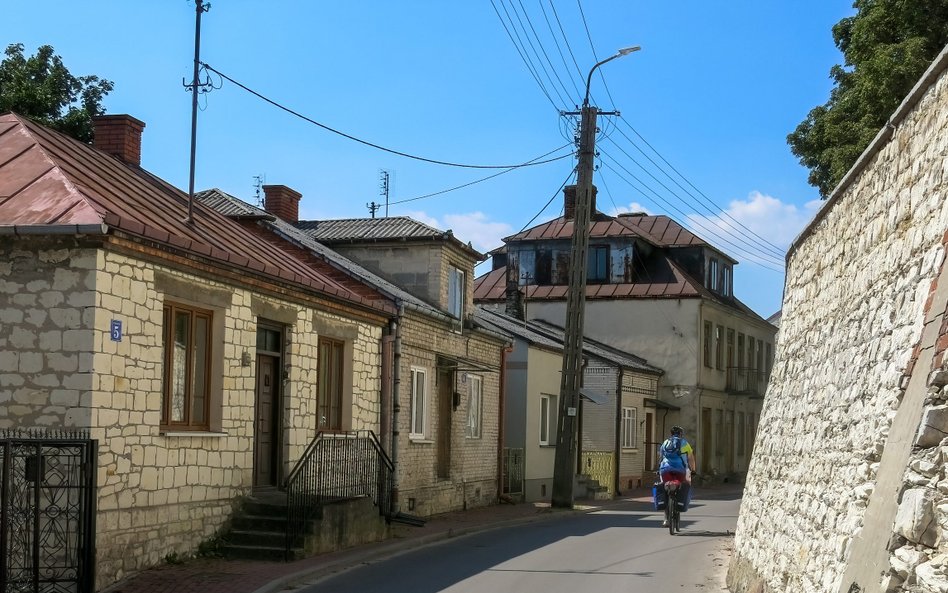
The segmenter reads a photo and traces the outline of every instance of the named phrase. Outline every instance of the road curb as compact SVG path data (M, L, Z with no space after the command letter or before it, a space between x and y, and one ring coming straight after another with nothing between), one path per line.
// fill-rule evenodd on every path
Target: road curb
M382 561L418 549L447 540L503 528L546 521L596 511L607 504L586 509L556 510L527 517L477 525L472 525L413 538L398 540L391 540L374 547L370 550L360 550L354 547L351 555L331 561L326 564L305 569L279 577L257 589L251 593L276 593L285 589L289 585L303 581L318 580L350 569L360 565Z

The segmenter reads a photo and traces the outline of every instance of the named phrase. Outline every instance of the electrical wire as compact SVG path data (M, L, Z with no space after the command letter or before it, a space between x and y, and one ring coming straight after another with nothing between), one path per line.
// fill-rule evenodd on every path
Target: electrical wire
M535 221L548 207L554 201L576 172L576 168L573 168L556 191L536 215L533 216L520 230L517 234L521 233Z
M590 30L586 19L581 0L577 0L577 4L586 33L593 56L597 63L600 62L595 48ZM612 110L616 110L615 102L606 83L605 76L600 68L598 73L608 97L612 106Z
M514 0L507 0L510 4L511 9L516 17L523 35L530 47L539 65L538 72L541 68L543 73L561 102L562 106L570 105L570 100L565 98L557 87L552 77L540 57L540 53L536 48L520 13L514 4ZM531 28L533 28L528 15L524 15ZM504 0L500 0L509 17ZM511 18L511 26L516 26ZM560 86L565 89L565 87L560 81ZM567 91L565 96L569 97L569 92ZM535 34L535 29L533 37L538 39ZM545 49L543 53L545 54Z
M753 252L730 241L711 228L706 227L692 219L692 225L703 230L708 236L732 247L738 252L746 256L753 263L776 272L782 272L783 261L776 262L761 255ZM626 168L613 157L605 152L601 152L626 173L651 192L661 202L667 207L679 213L683 218L680 224L687 229L688 215L669 202ZM603 161L603 165L628 184L635 187L633 183L626 178L608 163Z
M550 67L550 69L569 99L573 99L573 98L560 77L558 72L547 52L545 47L536 30L528 13L527 12L522 0L518 0L522 12L533 34L533 37L536 39L542 53ZM543 71L546 71L545 66ZM511 1L511 5L513 5L512 0ZM577 88L577 95L579 95Z
M517 169L519 167L512 167L482 178L453 187L435 192L411 198L390 202L389 203L390 206L411 202L432 197L474 185L494 178ZM572 144L573 143L569 143L538 157L532 160L539 160ZM553 160L559 160L575 155L571 150L569 153L560 156Z
M557 23L559 29L575 67L577 75L582 84L584 84L583 73L580 67L567 37L561 21L555 7L553 0L548 0L552 12Z
M641 169L670 194L683 204L690 207L694 207L694 205L670 188L660 180L613 140L610 138L606 138L621 152ZM734 237L736 240L746 244L749 251L759 253L762 257L766 257L778 260L782 266L783 260L783 253L766 248L762 249L754 242L748 243L744 240ZM714 217L718 214L704 206ZM747 238L745 233L745 239Z
M705 194L692 183L677 169L662 156L660 152L656 149L625 119L620 117L620 121L624 124L640 139L670 168L708 203L715 208L722 214L738 225L746 230L752 235L774 249L782 256L785 254L785 250L761 237L753 231L734 219L726 211L722 209ZM621 132L634 146L638 147L629 137ZM670 179L674 180L668 173L662 170ZM660 165L656 165L661 170Z
M573 86L577 96L583 96L583 92L579 89L583 82L580 75L580 84L577 86L576 78L573 74L564 54L561 45L557 39L553 27L543 3L543 0L537 0L555 46L568 75L570 81Z
M532 63L525 53L525 46L521 50L522 40L519 45L506 22L498 9L494 0L490 1L497 16L514 46L531 75L540 88L541 91L555 109L560 110L543 83L540 79ZM506 5L502 4L504 8L504 12L507 13L509 19L509 13L506 8ZM519 34L514 27L514 32L519 40ZM510 19L512 29L513 23Z
M558 157L542 161L520 163L513 165L478 165L458 163L433 159L414 155L381 146L340 131L312 119L271 99L239 82L207 64L202 62L204 67L251 94L280 109L327 131L364 145L392 154L428 163L454 167L476 169L510 169L540 165L559 160L564 157Z

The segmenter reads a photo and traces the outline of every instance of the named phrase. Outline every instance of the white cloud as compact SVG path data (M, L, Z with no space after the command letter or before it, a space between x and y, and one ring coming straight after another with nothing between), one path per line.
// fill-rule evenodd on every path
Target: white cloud
M733 256L761 261L755 254L762 252L773 253L775 246L784 252L824 203L819 200L812 200L801 207L753 190L746 200L732 200L722 215L708 216L695 214L689 215L687 223L698 235ZM771 258L783 261L781 256L775 256Z
M439 229L446 230L452 230L456 238L465 243L470 242L477 251L486 252L501 245L503 237L513 234L513 228L507 223L489 220L485 214L479 211L470 213L458 214L446 214L440 219L433 217L422 211L405 213L414 219Z
M616 216L623 213L643 212L649 215L653 214L650 210L643 205L637 202L632 202L627 206L619 206L614 208L612 212L608 212L612 216Z

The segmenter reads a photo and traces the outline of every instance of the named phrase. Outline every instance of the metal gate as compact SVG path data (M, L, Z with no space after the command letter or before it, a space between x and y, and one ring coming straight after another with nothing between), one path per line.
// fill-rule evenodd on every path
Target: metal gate
M503 479L502 490L503 494L515 497L523 497L524 491L524 449L520 448L504 448L503 455Z
M33 433L0 431L0 593L94 593L96 485L96 466L97 442L80 433L61 432Z

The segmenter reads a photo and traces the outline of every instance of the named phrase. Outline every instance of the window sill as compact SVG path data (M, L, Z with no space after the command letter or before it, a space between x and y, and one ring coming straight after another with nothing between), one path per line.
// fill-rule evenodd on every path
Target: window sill
M228 433L223 432L201 431L181 431L161 430L158 436L171 437L190 437L201 438L205 437L220 438L228 436Z
M410 443L413 444L431 445L435 444L435 441L427 439L423 437L409 437Z

